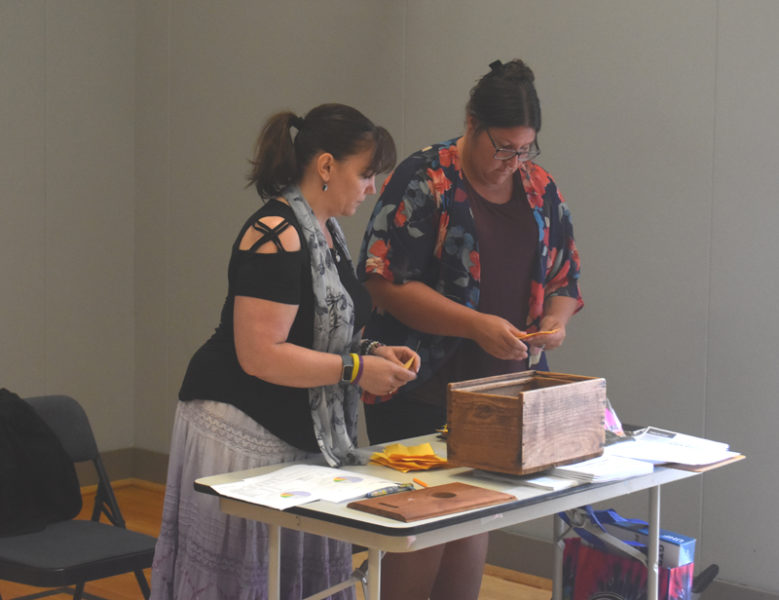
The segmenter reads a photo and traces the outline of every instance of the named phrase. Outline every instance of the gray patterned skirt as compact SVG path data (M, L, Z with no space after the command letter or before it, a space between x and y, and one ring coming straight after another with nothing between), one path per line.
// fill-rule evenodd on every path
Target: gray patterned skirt
M199 400L178 403L172 437L161 530L156 546L151 578L152 600L263 600L267 598L268 536L265 524L222 514L216 497L193 491L193 481L199 477L304 459L310 455L282 441L233 406L213 401ZM281 549L281 597L286 600L299 600L346 579L352 571L351 544L283 529ZM355 591L351 588L332 597L339 600L353 600Z

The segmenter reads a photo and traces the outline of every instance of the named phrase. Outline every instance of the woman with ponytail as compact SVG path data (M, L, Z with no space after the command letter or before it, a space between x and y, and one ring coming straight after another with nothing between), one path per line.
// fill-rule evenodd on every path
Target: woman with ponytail
M249 178L264 203L245 222L234 241L228 268L228 289L217 330L192 357L180 390L172 438L162 526L155 554L152 578L152 596L155 600L230 599L262 599L267 595L267 531L265 525L220 513L217 498L194 492L192 483L198 477L321 456L332 466L356 463L357 412L361 390L382 396L415 379L420 357L406 346L387 346L360 337L371 310L370 297L356 278L345 240L335 218L352 215L367 195L375 192L374 176L393 167L396 151L390 135L355 109L341 104L325 104L312 109L304 118L285 111L270 117L259 136ZM281 565L282 599L298 600L347 579L352 570L350 544L283 529ZM354 598L351 589L333 596L339 599ZM412 359L411 370L403 366Z
M578 286L579 262L568 210L551 176L533 160L540 154L537 138L541 125L541 113L532 70L520 59L504 64L497 60L472 89L466 108L465 132L459 137L421 149L402 161L387 181L366 230L357 271L376 305L365 334L388 344L404 344L417 349L422 359L418 377L393 394L381 397L364 395L368 433L372 444L430 433L446 423L446 388L450 382L547 367L545 352L562 345L568 320L582 305ZM487 533L413 553L385 555L382 565L382 598L389 600L467 600L477 599L487 548ZM520 339L534 331L536 335L524 342Z

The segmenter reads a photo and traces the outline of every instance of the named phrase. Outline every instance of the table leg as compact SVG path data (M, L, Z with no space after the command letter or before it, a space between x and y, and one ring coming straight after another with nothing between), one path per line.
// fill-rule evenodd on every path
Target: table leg
M552 600L562 600L562 586L564 539L563 541L564 523L557 513L553 517L553 549L554 555L553 568L553 589Z
M658 563L660 508L660 486L650 487L649 506L649 531L647 565L647 600L658 600L658 590L659 568Z
M381 550L374 548L369 548L367 575L368 592L366 600L380 600L381 565Z
M281 542L281 534L280 536L281 527L277 525L267 524L269 537L268 550L269 554L268 563L268 596L269 600L280 600L280 564Z

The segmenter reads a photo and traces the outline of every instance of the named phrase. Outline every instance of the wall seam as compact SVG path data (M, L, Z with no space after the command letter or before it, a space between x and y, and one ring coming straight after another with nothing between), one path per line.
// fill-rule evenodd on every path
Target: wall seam
M133 4L133 11L134 15L133 46L132 54L133 60L133 68L132 137L133 176L132 187L133 207L132 214L133 218L132 229L132 265L131 269L132 277L132 306L133 310L132 329L132 376L131 385L132 407L132 447L137 446L137 433L139 429L138 408L138 331L137 327L138 303L138 275L137 271L138 261L138 192L139 188L138 151L138 83L139 79L138 38L140 28L139 21L141 13L137 4Z
M48 209L49 171L48 157L49 153L49 143L48 134L50 94L48 85L49 53L49 38L48 33L49 11L49 0L44 0L43 11L43 33L44 37L43 80L44 99L43 116L43 201L45 240L43 244L43 313L42 317L43 325L43 386L44 394L50 393L48 351L49 346L48 323L49 312L48 295L49 242L50 220L50 213Z
M404 7L404 12L402 36L402 56L401 67L402 71L401 76L401 135L403 152L402 155L407 154L406 149L408 144L406 131L407 125L407 112L406 108L407 98L407 75L408 71L407 62L408 31L409 9L409 0L406 0Z
M710 175L710 197L709 202L707 252L707 276L705 328L704 334L705 346L703 382L703 406L702 413L703 437L709 437L709 407L711 340L710 332L712 308L713 249L714 209L715 204L717 143L718 102L719 46L720 10L721 0L717 0L714 6L714 34L712 108L712 149ZM700 548L704 548L704 541L703 537L704 527L705 486L706 480L702 478L700 486L700 509L698 513L698 530L700 534Z
M165 172L165 260L164 283L165 337L165 369L164 373L165 393L171 388L171 338L169 334L171 330L170 290L171 254L171 237L169 233L171 229L171 194L172 190L171 181L171 107L172 87L171 83L172 61L172 36L173 0L168 0L167 8L166 39L166 91L165 120L166 124L165 151L166 168Z

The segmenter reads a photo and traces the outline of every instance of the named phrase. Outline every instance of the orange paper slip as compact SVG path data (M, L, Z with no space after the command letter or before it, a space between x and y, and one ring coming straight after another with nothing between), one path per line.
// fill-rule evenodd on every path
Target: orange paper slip
M552 334L557 332L559 330L556 329L552 330L540 331L522 335L516 337L523 341L528 340L538 336Z

